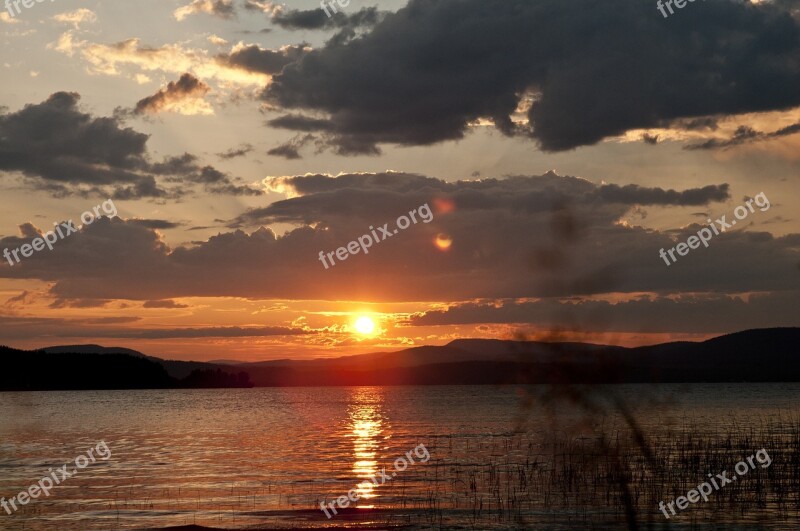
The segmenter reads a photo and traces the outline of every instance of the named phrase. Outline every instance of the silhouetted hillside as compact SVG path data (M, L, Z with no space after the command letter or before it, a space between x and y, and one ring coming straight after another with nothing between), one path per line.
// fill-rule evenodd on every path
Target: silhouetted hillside
M143 354L133 349L118 347L105 347L93 344L84 344L82 345L62 345L43 348L38 350L43 352L55 354L68 353L97 354L125 354L136 357L141 357L148 358Z
M3 369L0 373L0 391L131 389L142 389L228 387L251 387L247 373L226 371L207 364L199 364L203 369L196 370L183 379L171 377L167 372L162 362L141 355L102 353L90 346L91 353L59 351L55 352L35 351L26 351L0 346L0 359Z
M70 353L49 353L40 351L30 352L0 347L3 369L0 373L0 390L72 390L95 389L153 389L173 387L175 382L158 362L126 354Z
M234 365L220 365L198 362L170 361L113 354L52 354L0 348L5 370L0 377L0 389L84 389L192 387L407 385L586 383L711 382L800 382L800 328L778 328L743 331L702 342L676 342L634 348L578 343L556 343L461 339L442 346L423 346L397 351L319 360L286 360Z
M525 342L476 339L460 339L440 347L426 346L392 352L308 361L285 360L239 365L240 369L247 370L256 386L337 385L390 385L540 383L636 383L661 382L800 381L800 328L781 328L744 331L701 342L675 342L635 348L578 343Z

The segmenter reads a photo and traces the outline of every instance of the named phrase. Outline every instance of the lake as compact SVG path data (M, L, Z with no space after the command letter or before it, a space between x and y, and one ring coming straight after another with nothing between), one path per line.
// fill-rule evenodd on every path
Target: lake
M800 384L693 384L580 387L557 392L545 386L350 387L0 393L0 495L8 500L66 464L76 473L10 514L0 508L0 529L51 530L143 529L185 525L230 529L344 528L463 529L626 529L626 507L632 507L638 525L664 529L798 529L800 438L798 407ZM669 501L762 448L772 457L770 467L756 466L748 475L667 520L659 511L656 500ZM328 519L319 507L351 492L357 500ZM84 469L77 469L74 460L103 441L111 456L102 460L96 451Z

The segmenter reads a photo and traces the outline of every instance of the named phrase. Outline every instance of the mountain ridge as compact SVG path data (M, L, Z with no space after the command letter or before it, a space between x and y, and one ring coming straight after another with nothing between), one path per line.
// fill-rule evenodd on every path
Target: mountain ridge
M800 356L796 347L800 342L800 328L768 328L739 331L698 342L681 341L634 347L568 342L514 341L483 339L460 339L441 346L421 346L395 351L308 360L277 360L232 365L192 361L167 360L144 355L136 351L132 354L115 352L124 348L87 345L90 353L66 352L82 346L65 346L26 351L0 347L0 358L16 359L20 367L28 367L33 374L26 375L27 387L37 386L36 374L48 370L48 364L34 358L44 356L63 367L70 364L105 363L112 372L115 364L127 365L126 357L161 366L169 381L158 375L153 376L160 386L222 386L226 382L260 386L391 385L525 384L556 383L632 383L663 382L800 381ZM6 376L4 389L14 388L14 379ZM100 388L107 384L102 379L95 383ZM84 379L81 388L92 384ZM51 381L55 376L49 375L43 381Z

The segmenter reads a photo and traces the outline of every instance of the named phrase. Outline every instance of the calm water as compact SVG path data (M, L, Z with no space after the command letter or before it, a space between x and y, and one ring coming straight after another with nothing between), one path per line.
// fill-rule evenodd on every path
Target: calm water
M536 442L557 433L580 442L598 424L611 433L623 422L616 415L595 415L587 419L561 402L550 408L525 400L525 390L538 394L540 388L453 387L266 388L262 389L0 393L0 496L10 498L65 463L73 470L75 458L104 440L112 454L108 460L99 459L52 490L49 497L38 497L10 516L0 509L0 529L30 530L141 529L193 524L211 527L252 529L381 525L377 528L407 525L414 529L593 529L626 527L609 519L601 507L562 506L547 511L537 506L514 506L515 518L503 518L503 511L519 493L501 491L502 482L493 476L495 467L529 466ZM799 384L706 384L686 386L619 386L626 404L637 404L635 415L647 433L700 427L722 433L734 425L778 432L798 416ZM372 486L369 480L383 468L394 472L393 462L422 443L431 455L430 461L414 463L381 486ZM361 497L354 510L328 520L317 507L323 499L331 501L355 488ZM768 529L798 529L797 519ZM666 529L656 510L646 517ZM569 523L578 512L584 524ZM756 519L740 529L757 529ZM712 469L695 471L699 480ZM691 515L679 521L689 526ZM731 455L731 464L742 457Z

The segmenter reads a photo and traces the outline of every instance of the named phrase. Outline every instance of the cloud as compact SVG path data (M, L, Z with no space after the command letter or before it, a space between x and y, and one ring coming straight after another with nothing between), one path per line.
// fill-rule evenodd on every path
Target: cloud
M451 182L421 175L397 173L362 173L337 176L309 175L269 179L265 184L269 190L291 192L291 197L245 213L232 223L254 231L232 230L186 246L169 246L158 232L131 221L103 218L60 242L52 252L38 253L13 266L0 260L0 277L37 279L50 284L50 296L63 300L159 300L192 297L238 297L269 299L358 301L383 302L576 297L589 295L651 293L663 296L684 292L732 295L747 291L780 292L796 290L800 247L798 234L778 237L743 226L715 236L708 249L702 247L668 268L657 253L698 232L699 224L661 232L620 223L641 200L666 208L713 200L728 192L721 184L716 190L692 189L670 194L643 187L628 193L602 194L602 187L583 179L553 174ZM325 270L318 253L335 251L385 223L390 231L399 216L428 203L434 220L414 225ZM29 223L22 229L25 235L0 239L0 248L15 249L38 235L40 229ZM288 224L294 227L278 236L269 224ZM452 243L445 252L435 244L443 233Z
M731 147L795 134L800 133L800 122L799 122L768 133L757 131L751 127L747 126L741 126L737 128L731 138L725 140L714 138L709 139L699 143L696 143L685 146L684 149L691 150L723 149Z
M295 114L289 114L270 120L267 124L274 127L281 128L304 131L328 131L327 127L330 125L328 121L324 119L313 118Z
M91 10L85 8L81 8L74 11L57 14L53 18L53 20L63 23L71 24L77 29L81 23L93 23L97 21L97 15Z
M286 66L264 90L263 99L273 106L325 120L311 131L306 121L299 130L330 133L330 143L345 147L343 153L375 152L377 144L424 145L463 138L478 120L491 123L504 134L528 136L545 151L560 151L593 144L635 129L655 128L678 121L792 108L800 105L800 92L784 88L800 86L796 58L800 53L800 19L791 17L784 5L767 2L696 2L677 25L665 22L650 4L620 0L564 2L560 0L410 0L406 7L387 15L359 39L329 41L325 47L311 51L298 62ZM534 95L521 124L513 119L527 94ZM609 26L620 30L609 34Z
M727 333L753 328L800 325L800 319L793 310L800 292L787 291L781 293L753 294L748 296L716 294L687 294L674 297L640 296L622 301L595 300L543 299L523 302L511 300L456 303L446 308L412 314L405 323L411 326L432 326L495 323L523 325L529 324L544 328L563 327L567 323L572 329L617 332L665 333ZM725 319L708 319L718 315Z
M410 195L421 202L432 194L444 194L460 205L461 209L492 210L503 204L514 211L532 212L538 209L548 209L561 204L581 205L596 205L599 213L602 209L620 215L632 205L654 205L689 206L724 200L730 197L728 184L714 185L677 192L656 187L649 188L636 185L596 185L586 180L569 177L561 177L551 172L539 177L518 176L502 180L489 179L451 183L417 174L387 172L373 173L343 174L335 177L322 174L307 174L302 176L269 178L265 180L266 190L287 194L294 199L274 203L266 207L251 210L235 219L232 227L274 222L310 223L325 222L337 216L352 216L367 220L392 207L397 194ZM359 207L357 203L365 197L371 197L370 201ZM423 191L412 194L414 190Z
M232 181L229 176L211 166L204 166L197 171L185 174L185 178L192 182L203 185L206 191L217 194L223 194L243 196L259 196L263 194L261 190L252 188L246 185L237 184Z
M566 322L574 329L648 333L669 332L698 333L726 333L748 328L780 326L797 326L798 322L789 310L792 300L796 300L797 293L788 292L779 294L755 295L748 297L717 295L688 295L675 298L647 297L616 303L595 300L581 301L540 300L534 302L516 303L509 301L498 303L467 303L455 305L445 310L438 310L412 315L407 324L418 326L489 323L528 324L544 327L563 326ZM726 315L724 320L708 320L710 314Z
M300 10L285 10L281 9L273 12L271 19L273 23L285 29L292 30L325 30L341 28L345 28L353 30L357 28L374 26L385 16L386 12L379 12L376 7L366 7L354 13L348 14L341 12L332 13L330 17L322 9Z
M4 304L4 307L8 310L12 310L17 307L23 307L31 303L36 299L35 295L27 290L23 290L19 295L8 298Z
M240 184L226 174L209 165L200 165L196 156L188 153L179 156L167 157L162 162L151 164L150 169L158 174L179 175L183 182L203 185L204 189L209 193L245 196L246 195L255 196L262 195L263 191Z
M599 187L594 194L609 203L648 205L661 205L692 206L705 205L711 202L720 202L730 198L729 184L713 185L678 192L674 190L665 190L661 188L648 188L635 185L620 186L615 184L610 184Z
M643 141L647 144L652 145L656 145L658 142L658 135L651 135L647 133L643 133L642 138Z
M2 11L4 12L0 12L0 22L2 22L6 24L18 24L19 22L20 21L10 16L8 12Z
M222 159L227 160L243 156L253 151L254 147L250 143L245 143L236 148L231 148L226 151L221 153L217 153L217 156Z
M124 126L117 117L95 117L78 109L79 93L57 92L41 103L27 105L15 112L0 112L0 138L5 139L0 146L0 172L19 172L24 176L27 185L60 196L73 194L86 195L92 194L119 199L158 198L178 197L188 192L187 187L198 183L211 193L242 195L258 195L262 192L240 184L211 166L200 165L195 156L188 154L178 157L169 157L162 162L152 162L145 146L149 136Z
M375 26L386 14L386 12L378 11L376 7L367 7L353 13L338 12L335 7L331 11L329 7L330 16L322 9L318 8L307 10L292 9L288 10L282 5L267 1L247 0L245 4L245 9L255 11L261 11L269 16L272 23L284 29L291 30L319 30L342 29L352 31L358 28Z
M130 317L122 316L114 317L90 318L82 319L79 321L91 325L102 324L100 325L117 324L121 324L126 323L137 322L141 320L141 317L129 316Z
M288 114L270 120L266 123L273 127L301 131L317 131L322 133L319 137L318 148L332 147L335 153L346 156L355 155L381 155L381 150L371 142L351 137L342 137L331 133L332 129L328 120L293 114ZM278 147L276 153L284 156L297 154L299 159L297 140L300 135L294 137L289 141ZM309 135L301 138L318 138Z
M70 30L60 36L57 42L47 46L69 56L79 54L88 64L88 69L91 73L115 76L126 75L134 80L142 72L126 73L125 68L138 69L146 72L159 71L181 75L187 72L207 82L212 79L217 80L222 87L233 85L246 87L263 85L269 82L270 78L262 73L248 71L241 68L226 65L225 61L212 57L205 50L186 48L179 44L166 44L159 47L143 46L138 38L129 39L111 44L99 44L77 39L74 31Z
M263 337L304 335L313 333L307 330L283 327L245 327L231 326L225 327L181 328L159 329L125 332L120 331L109 337L121 337L130 338L153 339L192 338L225 337L231 338L238 337Z
M283 11L284 7L281 5L270 1L258 0L245 0L244 6L246 10L255 11L260 11L269 15L271 15L277 12Z
M96 118L79 110L78 103L80 97L77 93L57 92L41 103L27 105L18 112L0 114L0 137L5 138L0 148L0 171L17 171L62 185L80 183L96 186L123 184L147 186L147 177L138 172L146 165L146 143L149 136L124 127L114 118ZM165 190L156 187L151 190L153 196L165 195Z
M189 4L179 8L174 11L175 20L181 21L194 14L204 13L214 15L225 19L229 19L233 17L235 13L232 0L194 0Z
M214 338L302 336L315 334L315 331L288 327L271 327L261 326L241 327L237 326L223 327L169 328L150 329L115 327L107 325L124 324L139 321L139 317L116 317L76 319L0 316L0 329L4 329L4 339L28 339L32 337L61 337L138 339Z
M228 45L228 41L214 34L212 34L207 38L210 43L220 46Z
M210 91L210 87L189 73L184 73L177 82L169 82L167 86L161 89L155 94L138 101L133 111L136 115L147 114L156 114L162 112L174 112L185 115L208 115L215 114L211 106L202 98Z
M100 308L104 307L112 301L107 299L87 298L57 298L48 306L53 309L72 308L79 308L83 309L90 308Z
M150 229L159 230L172 229L177 228L184 225L182 223L172 222L167 220L153 219L139 219L135 218L133 219L129 219L128 222L134 224L142 226Z
M182 309L190 307L184 304L181 304L169 299L164 300L150 300L143 303L142 308L152 308L175 309Z
M288 141L267 151L267 154L275 156L280 156L285 158L288 160L293 160L302 158L298 151L308 143L316 139L315 135L308 134L303 135L297 135Z
M276 50L264 49L257 45L246 45L239 43L232 50L230 54L223 54L218 57L219 61L228 66L245 70L249 72L253 72L273 75L280 73L285 66L295 62L310 51L309 47L303 44L294 46L288 45Z

